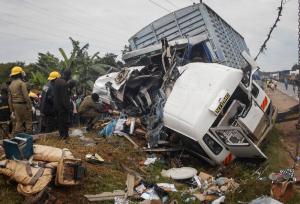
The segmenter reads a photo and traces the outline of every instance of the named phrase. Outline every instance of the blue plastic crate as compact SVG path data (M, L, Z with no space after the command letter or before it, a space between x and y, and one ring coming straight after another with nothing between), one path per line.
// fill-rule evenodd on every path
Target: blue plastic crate
M25 160L30 158L33 154L33 140L32 136L24 133L20 133L20 134L15 135L15 137L11 139L6 139L3 141L3 145L6 157L6 159L13 160Z

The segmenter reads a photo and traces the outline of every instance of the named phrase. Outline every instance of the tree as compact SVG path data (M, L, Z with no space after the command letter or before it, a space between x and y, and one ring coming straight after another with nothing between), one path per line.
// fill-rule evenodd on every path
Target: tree
M103 75L113 66L118 66L116 61L117 55L112 53L106 54L103 58L99 57L99 52L94 53L93 55L89 55L88 51L89 45L88 43L81 47L80 42L70 38L72 45L72 50L69 58L63 49L61 47L59 50L64 60L63 60L61 64L63 69L71 69L73 76L72 78L77 81L80 87L79 88L85 92L92 89L92 85L99 75Z
M45 76L42 72L38 71L34 72L32 72L31 75L30 80L29 80L32 85L32 87L38 86L35 88L42 88L43 85L47 83L47 77L45 77Z
M291 69L293 71L295 71L299 69L297 64L294 64Z
M0 64L0 84L2 84L4 82L8 81L11 69L15 66L19 66L23 68L25 67L25 63L24 62L20 62L16 61L18 62L1 63ZM26 72L26 69L25 70Z
M60 63L59 59L52 54L48 52L46 54L40 53L38 53L38 59L37 63L34 64L34 67L41 72L45 74L49 74L49 72L60 69Z

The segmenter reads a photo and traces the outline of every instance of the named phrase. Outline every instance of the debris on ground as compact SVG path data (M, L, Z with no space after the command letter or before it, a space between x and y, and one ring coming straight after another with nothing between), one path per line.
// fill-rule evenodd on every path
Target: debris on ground
M147 166L151 164L154 164L156 162L157 158L158 157L154 156L152 157L148 157L143 163L143 165Z
M112 192L104 192L99 194L91 195L84 195L88 200L89 201L93 202L98 201L114 200L116 198L114 197L119 197L124 198L125 196L125 191L121 190L116 190Z
M62 149L54 147L41 145L33 145L33 139L31 135L23 134L17 134L15 137L9 140L4 140L3 146L5 153L5 160L0 161L0 174L1 174L18 183L17 187L17 191L21 194L28 200L32 199L37 200L45 193L48 193L45 190L51 181L54 180L56 186L70 186L82 184L82 180L85 176L86 169L83 165L81 159L76 159L68 149Z
M71 130L69 135L72 137L84 137L85 132L86 134L86 129L73 129Z
M93 164L98 164L98 165L103 163L104 161L104 160L101 156L96 153L94 154L87 154L85 157L86 161Z
M167 170L162 170L161 175L165 177L174 179L175 180L181 180L188 179L193 177L197 174L197 170L193 168L189 167L182 167L180 168L174 168Z
M127 174L126 186L126 190L125 191L121 190L116 190L112 192L106 192L94 195L85 195L86 198L90 201L94 201L115 200L128 202L128 199L131 198L141 199L148 200L153 201L151 200L158 201L164 203L169 199L167 191L166 192L163 188L164 187L170 190L168 191L176 191L175 186L171 184L164 184L166 183L159 184L163 187L162 188L161 188L156 184L147 183L147 182L131 174Z
M271 189L271 193L272 197L280 201L285 203L292 199L295 193L294 186L294 185L297 181L297 179L295 175L295 170L293 169L283 169L276 173L271 173L269 176L269 178L272 182Z
M174 184L166 183L157 183L157 186L168 192L177 192L177 190Z
M219 203L224 201L221 201L226 198L224 197L226 193L235 191L239 186L240 185L233 180L235 179L230 179L226 177L220 177L216 178L211 175L208 174L203 172L200 172L200 174L194 178L200 191L200 193L196 193L192 194L201 202L206 201L215 201L215 203Z

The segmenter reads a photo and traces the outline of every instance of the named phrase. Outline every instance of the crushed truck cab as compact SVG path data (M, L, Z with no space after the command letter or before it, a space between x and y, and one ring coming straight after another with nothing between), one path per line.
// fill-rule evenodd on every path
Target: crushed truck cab
M275 113L269 98L263 90L253 81L253 87L250 91L242 82L243 76L243 71L218 64L202 63L191 63L179 68L181 75L177 80L166 102L164 109L164 125L169 128L197 142L206 153L201 156L211 164L227 164L236 157L259 158L267 158L258 147L259 145L273 125L272 117ZM263 101L260 103L259 99L263 97Z

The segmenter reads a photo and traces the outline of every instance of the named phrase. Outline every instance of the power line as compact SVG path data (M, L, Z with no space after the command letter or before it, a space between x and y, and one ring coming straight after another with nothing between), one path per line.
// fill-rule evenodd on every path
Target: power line
M187 0L193 3L194 4L196 3L192 0Z
M60 20L68 23L68 22L74 25L78 26L78 25L82 27L82 26L86 28L85 29L89 30L98 34L100 32L98 31L106 32L106 30L104 28L100 27L96 24L88 24L87 22L79 21L77 18L76 20L60 14L61 15L56 15L45 8L37 5L31 2L25 1L27 5L31 6L31 8L39 9L37 10L40 12L39 10L43 10L46 14L47 13L49 14L47 16L51 15L52 16L55 18L61 19ZM107 34L107 36L111 37L111 33ZM70 7L73 12L72 6L68 6L69 9ZM116 30L115 33L119 32L119 30ZM92 29L95 28L97 29ZM88 13L87 15L89 15Z
M46 35L50 35L48 36L54 38L56 37L56 39L61 39L62 36L55 34L56 33L50 34L44 30L38 29L35 27L33 27L27 26L23 24L19 24L15 22L11 21L7 21L7 20L0 19L0 21L2 21L8 24L9 25L16 25L17 27L21 27L29 30L32 31L34 30L42 33Z
M72 26L81 28L84 27L84 30L92 32L98 35L99 35L99 31L102 31L102 35L103 35L110 38L112 37L111 34L105 33L107 31L102 28L96 26L98 25L95 24L91 25L85 22L77 21L79 20L72 19L67 16L61 15L56 15L47 9L37 5L33 3L28 1L24 1L25 4L23 5L28 9L32 10L41 14L49 17L50 16L56 19L60 20L60 22L64 22L68 24L69 25L74 25ZM86 38L87 37L83 36L82 35L77 33L77 35L79 35L82 37ZM114 39L118 39L117 35ZM97 28L96 30L92 28Z
M40 23L35 21L34 21L27 19L26 20L27 26L23 24L22 23L21 27L25 27L27 28L25 29L36 30L45 34L46 33L52 37L52 34L41 29L36 29L36 26ZM87 40L90 39L102 44L105 44L109 46L119 46L119 45L108 42L103 40L103 41L96 39L83 35L77 33L76 36ZM72 36L74 32L69 31L71 30L67 30L60 28L54 28L57 30L66 33L66 35L71 36ZM2 13L3 14L4 14L11 17L18 18L19 16L14 15L7 13ZM11 21L7 21L6 19L6 22L10 24L14 24L18 26L18 27L21 25ZM61 39L62 36L56 34L57 38L57 39ZM28 22L33 24L30 25L32 26L28 26ZM1 12L0 13L1 15Z
M47 35L54 40L59 40L61 41L63 36L59 35L55 33L50 33L42 29L37 28L35 27L22 24L17 23L13 21L6 20L0 19L0 21L4 22L10 25L14 25L18 27L18 28L22 28L27 29L27 30L32 32L33 31L38 32L44 35ZM32 38L28 38L21 36L17 36L16 34L11 34L13 35L22 39L30 41L40 41L40 43L42 43L41 41L47 42L48 41L44 40L36 38L37 39ZM90 39L93 40L98 44L98 43L102 45L105 44L109 46L111 46L113 47L118 46L105 41L99 41L96 39ZM113 50L102 46L96 46L100 49L105 50ZM0 33L8 35L12 35L8 33L5 33L1 31Z
M169 0L164 0L166 1L171 5L177 9L179 8L179 7Z
M0 35L7 37L13 37L18 39L22 39L24 40L37 42L46 41L45 39L35 38L36 37L30 38L19 35L15 33L7 32L0 31Z
M171 13L171 11L157 3L151 0L148 1L160 8L168 12L169 13Z
M28 9L36 11L43 15L49 16L50 15L61 21L65 22L69 25L74 25L75 28L82 28L82 25L75 21L73 23L72 19L69 19L69 22L67 21L61 16L56 15L48 10L41 7L35 7L35 4L29 5L30 2L26 2L25 7L29 8ZM32 21L31 18L30 19L26 19L26 23L27 25L29 21L30 22L32 23L31 27L26 26L22 24L19 24L14 22L10 23L16 25L19 27L21 27L32 30L36 30L45 34L49 35L49 32L44 30L38 29L36 29L36 24L37 26L38 22ZM75 36L85 39L92 39L97 42L103 44L105 44L109 46L119 46L119 45L112 43L109 42L105 40L99 40L99 38L93 38L80 34L83 32L76 32L76 33ZM55 29L61 31L65 33L69 33L66 35L73 35L76 31L67 30L60 28L56 27ZM19 18L20 16L13 15L9 13L2 13L4 14L15 18ZM111 35L107 37L112 40L110 41L114 41L118 37L112 37ZM59 38L62 36L58 36L56 33L51 35L52 38L54 34L55 36ZM99 31L96 31L95 34L99 35ZM42 10L46 11L44 12L40 11ZM45 24L42 25L45 26Z
M277 8L278 12L276 19L269 32L267 36L267 37L259 50L259 51L255 58L253 59L257 60L257 59L261 53L263 53L267 48L266 46L271 37L272 34L274 30L277 26L277 24L280 20L280 18L282 15L283 7L284 3L286 3L290 0L281 0L281 3L279 7Z

